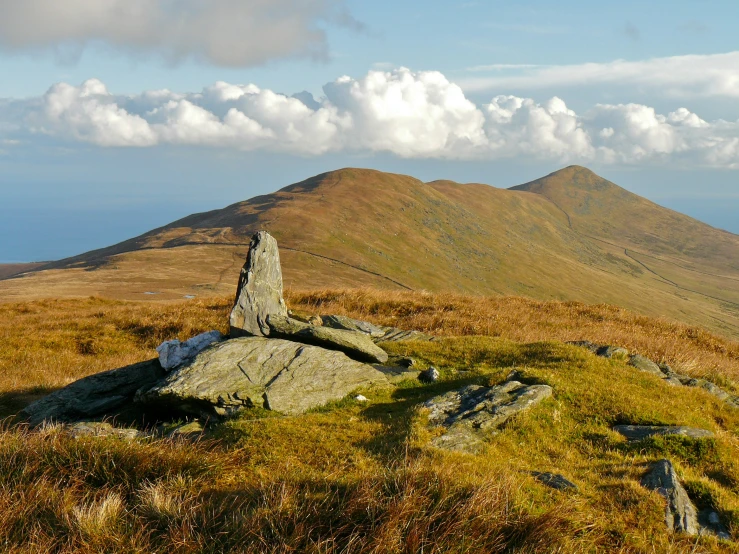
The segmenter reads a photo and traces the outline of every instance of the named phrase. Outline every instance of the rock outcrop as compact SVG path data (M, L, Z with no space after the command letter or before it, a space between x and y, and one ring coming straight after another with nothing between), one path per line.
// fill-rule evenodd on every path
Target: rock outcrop
M230 315L230 338L245 336L269 336L270 330L266 320L268 315L287 316L287 308L283 298L283 284L277 241L265 231L260 231L252 237L246 261L241 271L235 302Z
M182 364L191 359L201 351L216 342L223 340L222 334L219 331L216 330L200 334L184 342L175 339L162 343L156 350L159 355L159 361L163 369L170 370Z
M702 429L683 426L656 426L634 425L616 425L612 429L631 441L636 441L645 439L654 436L682 436L696 439L711 438L715 436L713 432L709 430Z
M32 403L21 412L21 416L33 427L45 422L73 422L111 414L131 402L137 390L143 387L151 387L166 374L157 359L152 360L89 376L79 380Z
M278 339L269 339L262 337L244 337L223 342L203 351L191 362L172 372L156 385L140 391L136 396L136 402L205 417L228 415L247 407L255 406L290 414L298 414L344 397L357 388L388 383L386 377L372 366L352 360L340 352Z
M283 316L270 315L267 319L271 335L277 337L298 342L322 347L343 352L353 359L371 363L385 363L388 359L388 354L374 343L366 334L356 331L336 329L324 326L316 326Z
M483 438L481 431L494 432L503 426L511 417L532 407L551 395L553 390L548 385L528 385L512 380L493 387L487 387L472 385L435 397L426 402L424 406L428 411L428 421L431 426L440 426L445 429L444 433L433 440L432 444L440 448L474 453L480 450Z

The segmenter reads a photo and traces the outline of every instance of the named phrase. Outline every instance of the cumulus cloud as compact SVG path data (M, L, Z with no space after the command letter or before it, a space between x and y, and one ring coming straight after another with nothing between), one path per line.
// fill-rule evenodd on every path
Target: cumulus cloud
M29 142L38 134L64 141L79 141L103 147L150 147L162 144L279 152L310 156L334 152L382 152L408 158L479 159L513 158L621 164L672 163L739 168L739 122L705 120L684 107L664 115L643 104L598 104L578 114L557 96L546 101L501 94L478 106L465 96L461 88L436 71L414 72L404 67L393 71L371 71L360 79L343 76L324 86L324 96L317 99L305 91L289 97L253 84L242 85L218 82L195 94L164 90L146 91L137 95L115 95L99 80L91 79L79 86L62 83L52 86L43 97L21 101L0 101L0 140Z
M587 64L520 67L521 71L514 75L492 75L488 77L473 77L461 80L459 83L467 93L498 90L539 90L554 87L573 87L599 85L635 86L656 91L663 95L681 98L719 96L735 98L739 97L739 51L721 54L673 56L637 61L618 60L606 63L585 63ZM479 66L471 69L479 71L487 66Z
M224 66L246 66L259 64L272 59L300 55L320 57L327 55L326 38L318 23L322 20L331 20L342 25L357 24L342 7L343 0L29 0L0 0L0 48L12 50L33 50L51 48L61 52L80 51L90 42L101 42L118 49L162 54L169 62L191 57Z

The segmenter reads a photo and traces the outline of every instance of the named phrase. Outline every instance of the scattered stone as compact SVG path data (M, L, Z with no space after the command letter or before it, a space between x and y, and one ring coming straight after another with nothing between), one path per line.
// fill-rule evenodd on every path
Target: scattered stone
M638 354L634 354L629 357L629 365L643 371L654 375L661 378L665 378L666 374L661 370L658 364L646 357Z
M687 386L701 388L705 390L710 394L722 401L734 407L739 408L739 397L732 395L723 389L711 382L704 379L692 378L688 378L684 384Z
M355 400L359 402L367 402L368 400L365 396L361 395L358 395L354 397Z
M597 355L602 357L609 358L627 359L630 354L628 350L622 347L613 346L605 345L598 348L596 352Z
M701 529L698 519L698 513L678 477L671 462L665 459L655 463L649 473L644 476L641 482L644 487L657 492L667 500L665 515L666 525L670 531L679 531L694 535L699 533Z
M439 370L435 366L430 366L427 370L421 371L419 375L418 374L418 378L421 382L428 383L433 383L439 380L440 374Z
M128 428L117 428L107 422L79 422L67 428L66 432L73 438L92 437L112 437L119 438L123 440L132 440L146 436L136 429Z
M254 406L294 415L342 398L358 388L379 384L388 384L385 376L370 365L356 362L340 352L278 339L269 339L262 337L244 337L223 342L203 351L191 362L173 371L153 387L141 390L136 396L136 402L203 417L223 416Z
M196 355L201 351L212 344L220 341L224 338L218 330L212 331L200 334L184 342L177 340L172 340L162 343L156 350L159 355L159 360L163 369L170 370L182 364Z
M539 481L545 485L560 491L577 491L579 487L560 474L555 474L544 472L531 472L532 475Z
M269 315L267 321L273 336L343 352L353 359L373 363L385 363L388 359L388 354L374 343L371 339L364 334L357 331L341 330L323 326L319 327L297 321L288 317Z
M592 342L583 340L584 341L567 341L566 344L587 349L594 354L602 347Z
M33 427L46 422L73 422L110 414L130 402L139 388L144 387L148 388L156 384L165 374L158 360L154 359L125 367L92 375L79 380L36 401L28 406L21 412L21 416Z
M613 430L622 435L630 441L639 441L654 436L683 436L696 439L711 438L715 436L713 432L708 430L683 426L657 426L635 425L618 425L613 427Z
M384 374L390 384L397 384L403 381L414 380L419 379L420 372L416 370L412 370L401 366L388 366L386 365L374 364L373 367Z
M698 516L698 520L702 530L702 534L708 533L712 534L718 538L724 540L731 540L731 535L726 527L722 523L718 513L710 509L700 510Z
M429 410L428 420L430 425L446 427L446 432L431 443L440 448L477 453L481 445L480 431L495 432L505 424L511 417L532 407L551 395L553 390L548 385L525 385L517 381L507 381L500 385L489 387L472 385L432 398L423 405Z
M250 336L269 336L270 330L267 321L267 315L287 316L287 309L283 297L283 284L277 241L265 231L260 231L252 237L245 264L242 268L237 290L236 300L230 316L231 337Z

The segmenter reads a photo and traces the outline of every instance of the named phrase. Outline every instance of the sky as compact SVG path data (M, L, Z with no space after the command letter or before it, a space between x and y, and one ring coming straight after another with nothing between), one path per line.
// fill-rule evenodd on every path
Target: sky
M534 179L573 163L584 165L629 190L730 232L739 233L739 37L739 3L734 1L684 0L641 2L531 1L273 0L0 0L0 262L52 260L112 244L189 214L221 207L342 166L367 167L413 175L423 180L446 179L508 187Z

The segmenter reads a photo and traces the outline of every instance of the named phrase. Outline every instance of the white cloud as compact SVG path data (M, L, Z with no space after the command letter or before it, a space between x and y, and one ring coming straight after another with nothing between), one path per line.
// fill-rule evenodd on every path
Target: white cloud
M606 63L591 63L571 65L521 67L522 71L516 75L477 77L460 80L459 84L465 91L472 92L503 90L539 90L554 87L575 87L596 85L635 86L656 91L660 94L680 98L707 96L739 97L739 51L720 54L675 56L636 61L618 60ZM469 69L476 71L485 70L485 65ZM492 70L498 69L493 65Z
M325 35L316 22L328 19L338 23L351 21L351 17L341 9L342 0L25 0L0 0L0 49L21 50L56 49L59 53L80 51L91 41L107 44L113 48L162 54L169 62L191 57L224 66L245 66L259 64L272 59L300 55L324 57L327 51Z
M643 104L599 104L578 114L556 96L541 104L530 98L497 95L488 103L477 105L464 96L463 90L437 71L416 72L402 68L390 72L372 71L358 80L344 75L324 87L325 97L317 99L304 92L291 97L251 84L241 85L218 82L198 93L182 93L165 90L146 91L138 95L118 96L110 93L102 82L93 78L79 86L62 83L53 86L43 97L21 101L0 101L0 141L21 141L30 145L38 135L68 142L83 142L104 147L150 147L161 144L186 145L254 151L259 150L308 156L334 152L383 152L409 158L480 159L512 158L621 164L669 163L696 166L739 167L739 122L707 121L683 107L665 115Z

